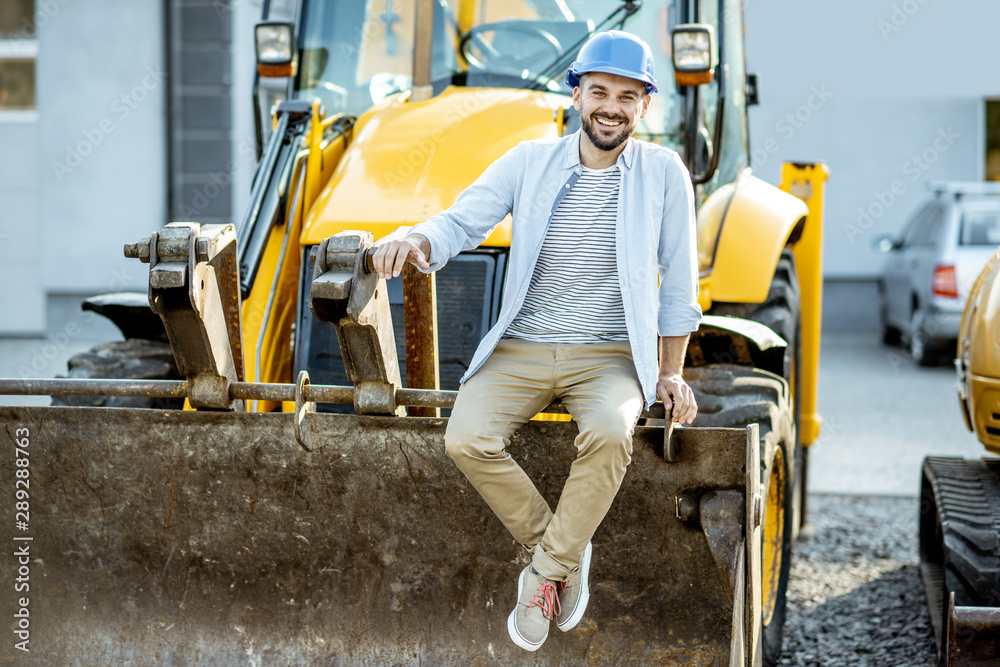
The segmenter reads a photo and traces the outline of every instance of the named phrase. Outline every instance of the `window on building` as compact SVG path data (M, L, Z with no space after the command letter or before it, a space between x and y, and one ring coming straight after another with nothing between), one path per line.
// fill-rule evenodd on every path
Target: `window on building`
M0 5L0 111L17 111L32 110L36 109L35 62L37 55L37 46L34 15L34 0L1 0Z
M986 154L985 177L988 180L1000 181L1000 100L986 100Z
M4 0L0 5L0 39L35 39L34 20L34 0Z

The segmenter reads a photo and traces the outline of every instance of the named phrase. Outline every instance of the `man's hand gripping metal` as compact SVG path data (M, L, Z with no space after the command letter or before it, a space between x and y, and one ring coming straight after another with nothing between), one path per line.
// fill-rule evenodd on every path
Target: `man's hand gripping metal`
M692 424L697 414L697 404L692 390L683 379L680 374L673 373L659 376L657 384L657 395L663 403L665 412L674 422Z
M403 238L385 240L378 244L377 249L372 259L373 266L379 277L387 280L399 276L407 262L414 264L422 269L428 270L430 266L427 259L430 253L430 245L426 237L419 234L414 234Z

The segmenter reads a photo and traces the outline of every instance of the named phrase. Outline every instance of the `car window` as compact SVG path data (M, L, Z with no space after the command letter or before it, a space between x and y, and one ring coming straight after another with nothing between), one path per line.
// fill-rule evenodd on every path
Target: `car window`
M959 241L960 245L976 245L995 246L1000 245L1000 211L967 211L963 213Z
M942 227L944 222L944 208L938 205L929 208L928 218L923 236L919 240L920 245L928 247L933 247L939 244L940 240Z
M931 217L934 207L929 205L916 215L904 233L902 243L902 247L913 247L921 244L921 239L925 238L927 233L927 226L931 221Z

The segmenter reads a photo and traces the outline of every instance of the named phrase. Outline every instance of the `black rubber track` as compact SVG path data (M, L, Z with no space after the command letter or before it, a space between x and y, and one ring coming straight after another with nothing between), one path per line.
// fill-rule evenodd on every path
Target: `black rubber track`
M943 619L947 617L948 592L955 592L956 606L1000 606L1000 459L969 460L958 458L929 457L924 460L919 523L921 568L931 617L940 651Z
M181 379L169 343L140 339L130 340L102 343L85 352L75 355L68 360L68 377L84 379L163 379L172 380ZM52 406L125 407L142 408L179 409L184 405L181 399L128 397L52 396Z

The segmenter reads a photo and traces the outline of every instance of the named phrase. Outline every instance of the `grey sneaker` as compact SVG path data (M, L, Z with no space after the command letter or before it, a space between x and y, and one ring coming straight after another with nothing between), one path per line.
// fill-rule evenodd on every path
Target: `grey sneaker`
M556 582L548 580L532 571L530 565L522 570L518 582L518 603L508 618L508 632L513 642L520 647L529 651L536 651L547 638L551 619L559 613L559 602L556 590Z
M558 582L558 592L560 604L560 609L556 616L557 625L561 631L568 631L575 627L583 617L589 601L589 571L592 553L592 544L588 541L580 566L564 582Z

